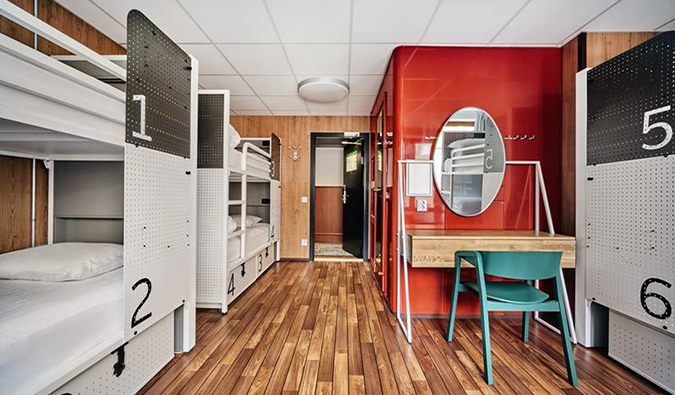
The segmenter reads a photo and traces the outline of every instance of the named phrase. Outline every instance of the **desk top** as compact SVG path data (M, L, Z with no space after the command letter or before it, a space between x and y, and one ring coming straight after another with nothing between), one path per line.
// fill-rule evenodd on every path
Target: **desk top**
M510 240L529 240L554 239L557 241L574 241L575 237L557 234L553 235L547 232L528 230L456 230L434 229L415 229L407 231L407 235L415 239L473 239Z
M407 231L406 238L408 249L408 262L415 268L454 268L454 255L456 251L465 250L500 251L559 251L563 253L561 264L563 268L575 268L575 237L563 235L552 235L547 232L537 232L533 230L458 230L416 229Z

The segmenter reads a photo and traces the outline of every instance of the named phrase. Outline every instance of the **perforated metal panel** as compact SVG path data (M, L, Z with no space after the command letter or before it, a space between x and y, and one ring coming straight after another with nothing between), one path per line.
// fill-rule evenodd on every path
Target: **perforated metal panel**
M183 303L188 293L188 265L192 258L190 251L196 247L190 244L190 228L191 206L196 203L190 192L190 178L191 160L149 149L126 144L125 157L125 210L124 233L125 264L124 271L125 293L125 340L130 338L170 312ZM141 283L146 278L151 285Z
M199 100L198 127L198 168L223 168L223 159L225 128L224 112L225 110L225 98L223 94L205 94L199 93Z
M174 43L156 26L139 11L133 10L127 16L127 92L126 121L126 142L183 157L190 157L190 129L191 59L179 46Z
M659 149L644 149L643 144L657 146L666 137L666 129L659 127L654 128L643 134L646 111L658 111L649 116L648 126L664 121L675 127L675 55L675 32L666 32L588 71L588 145L587 156L589 165L675 154L675 138Z
M186 54L142 14L134 10L128 14L127 101L127 132L125 148L124 235L125 260L124 277L125 296L124 301L124 339L129 340L172 312L189 298L191 269L195 259L194 233L190 221L195 221L196 190L194 182L196 158L190 159L191 148L196 148L196 128L191 128L191 82L191 58ZM136 100L140 94L144 100Z
M675 338L639 323L614 312L610 312L609 339L609 355L672 393L675 393Z
M226 203L224 193L225 169L198 169L198 200L197 263L197 303L222 303L224 260L224 211Z
M642 299L649 310L658 315L666 312L666 305L656 297L641 298L643 284L650 278L662 279L671 283L675 277L675 157L660 157L623 162L611 163L588 167L587 198L587 253L586 288L587 298L627 315L658 327L674 331L675 319L672 314L666 319L659 319L650 315L642 305ZM671 303L675 302L675 287L669 287L653 282L645 291L661 294Z
M173 348L174 340L173 314L170 314L134 339L125 346L125 368L119 377L113 376L113 367L118 360L116 353L107 356L52 393L52 395L119 395L134 394L169 362L174 356Z

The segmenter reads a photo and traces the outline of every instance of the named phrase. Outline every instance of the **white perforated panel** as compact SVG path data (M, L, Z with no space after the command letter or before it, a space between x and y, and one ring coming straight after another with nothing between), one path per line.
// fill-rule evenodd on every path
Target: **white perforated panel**
M672 313L672 306L675 302L675 259L675 156L669 156L602 164L587 167L587 246L586 297L621 313L668 331L673 331L675 320ZM649 278L661 280L648 283L643 290L643 285ZM653 293L661 296L644 296Z
M197 257L197 303L222 303L222 281L224 262L224 214L225 203L224 191L225 169L197 169L198 183L198 204Z
M110 354L52 393L52 395L119 395L134 394L173 358L174 335L173 314L170 314L132 340L124 347L125 355L125 368L119 377L113 376L113 367L118 360L117 353Z
M188 159L142 147L126 144L125 153L125 183L124 200L125 210L124 233L125 264L124 273L125 299L125 340L129 339L171 312L188 299L189 287L188 277L190 265L194 260L193 250L195 246L190 244L190 236L192 208L196 204L191 181L194 158Z
M675 392L675 338L616 313L610 311L609 346L609 355L672 393Z

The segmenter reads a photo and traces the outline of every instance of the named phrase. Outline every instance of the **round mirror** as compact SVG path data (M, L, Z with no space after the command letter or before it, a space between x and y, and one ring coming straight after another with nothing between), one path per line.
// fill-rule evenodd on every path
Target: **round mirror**
M505 150L501 134L495 122L487 112L479 108L467 107L457 111L449 117L443 125L437 137L433 158L435 184L445 203L454 213L464 216L475 216L486 210L495 198L501 186L504 174L505 162Z

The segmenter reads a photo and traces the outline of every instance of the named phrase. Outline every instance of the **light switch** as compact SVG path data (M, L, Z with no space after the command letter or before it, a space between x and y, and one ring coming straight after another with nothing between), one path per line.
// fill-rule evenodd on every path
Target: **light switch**
M307 196L302 196L301 198L301 202L303 203L307 203L308 201L308 200Z
M427 200L425 199L421 199L417 198L416 201L416 210L419 212L426 212L427 210Z
M301 246L304 247L308 245L308 243L307 239L301 239Z

